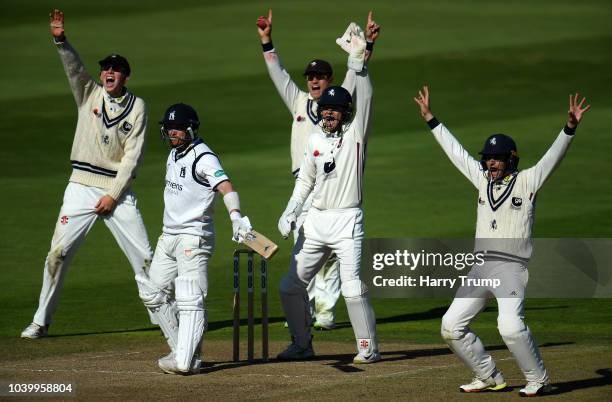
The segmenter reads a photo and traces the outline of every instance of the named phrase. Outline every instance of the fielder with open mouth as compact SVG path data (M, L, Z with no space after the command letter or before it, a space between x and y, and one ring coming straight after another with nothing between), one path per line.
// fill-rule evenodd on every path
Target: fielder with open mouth
M478 195L475 252L483 252L485 263L480 266L473 266L467 277L480 278L499 278L502 286L482 288L461 287L442 320L441 334L453 352L473 371L475 378L471 383L459 386L461 392L499 391L506 388L506 382L491 356L487 354L481 341L469 327L470 322L486 307L488 298L495 297L498 305L498 330L508 348L515 358L527 381L527 385L519 391L520 396L536 396L550 392L549 377L538 350L537 344L524 320L524 299L528 278L527 265L532 253L531 237L535 211L537 193L564 157L574 137L575 131L589 105L584 106L585 98L578 102L578 94L570 96L567 122L550 148L535 166L522 171L518 170L519 157L514 139L504 134L493 134L485 141L479 161L470 156L448 129L434 117L429 106L429 90L426 85L414 99L434 136L451 161L478 191Z
M129 188L142 157L145 141L147 114L144 101L128 91L125 85L131 71L128 61L120 55L112 54L99 61L101 84L97 83L86 70L76 51L67 40L64 31L64 13L56 9L50 15L50 30L65 70L78 110L78 117L71 154L72 173L69 180L45 265L39 304L32 323L20 334L22 338L36 339L46 336L54 312L57 306L63 282L69 265L77 250L97 219L102 219L127 257L136 275L144 273L151 262L152 252L142 218L138 208L135 194Z

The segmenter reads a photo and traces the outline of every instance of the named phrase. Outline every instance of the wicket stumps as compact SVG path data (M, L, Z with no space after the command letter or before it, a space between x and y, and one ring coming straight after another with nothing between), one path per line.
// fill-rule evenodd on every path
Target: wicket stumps
M247 311L248 333L248 343L247 358L250 362L254 361L254 271L254 253L252 250L238 249L233 252L233 361L236 362L240 360L239 346L240 338L240 254L247 254ZM262 361L268 361L268 315L267 292L267 262L265 258L261 256L261 290L260 294L261 302L262 356Z

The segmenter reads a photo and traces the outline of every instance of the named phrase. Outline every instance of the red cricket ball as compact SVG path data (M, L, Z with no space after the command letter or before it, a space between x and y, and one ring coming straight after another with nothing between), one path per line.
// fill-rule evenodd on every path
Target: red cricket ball
M268 26L267 21L264 17L263 18L262 16L257 19L257 25L260 29L264 29Z

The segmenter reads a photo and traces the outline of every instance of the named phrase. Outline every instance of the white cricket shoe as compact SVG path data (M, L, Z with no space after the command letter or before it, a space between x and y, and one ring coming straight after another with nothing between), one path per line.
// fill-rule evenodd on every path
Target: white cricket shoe
M353 364L368 364L375 363L381 360L381 355L378 351L374 351L367 353L363 351L361 351L354 357L353 362Z
M522 397L532 397L544 395L550 392L552 388L549 383L534 382L530 381L524 388L520 389L519 394Z
M465 393L473 392L496 391L500 391L507 387L506 383L501 372L497 371L494 374L485 380L481 380L475 377L471 383L462 385L460 387L460 392L467 392Z
M48 333L48 329L49 325L42 326L33 322L27 326L22 332L20 336L21 338L32 339L37 339L41 338L46 337Z
M158 366L164 373L171 374L185 375L196 374L200 373L200 369L202 362L199 358L195 357L193 358L191 366L188 371L182 371L178 369L173 351L167 355L163 357L158 360Z
M310 341L307 347L302 347L293 342L282 352L277 355L277 359L285 361L300 360L305 360L314 357L315 354L312 345L312 341Z

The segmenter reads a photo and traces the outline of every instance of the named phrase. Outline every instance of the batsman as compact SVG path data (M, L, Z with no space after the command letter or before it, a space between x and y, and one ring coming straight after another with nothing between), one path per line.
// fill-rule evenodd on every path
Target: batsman
M183 102L169 107L160 122L162 137L172 147L167 160L165 178L163 231L159 239L148 275L140 274L136 276L140 296L144 304L153 314L166 338L171 350L168 355L158 360L158 365L164 373L185 375L198 373L201 365L200 351L202 338L207 325L206 300L208 289L208 263L213 253L215 241L215 233L213 217L216 194L221 193L232 223L233 239L240 242L251 232L250 221L241 215L239 196L221 165L218 157L197 135L200 123L196 110Z
M515 358L527 381L526 386L519 391L520 396L535 396L544 394L550 391L549 377L531 332L524 319L525 290L528 279L527 266L532 253L532 230L538 191L560 163L574 138L577 126L590 106L585 104L585 99L570 95L567 123L548 150L535 166L522 171L518 170L519 158L516 144L512 138L504 134L494 134L487 138L480 153L480 161L472 158L447 128L434 117L429 107L429 91L426 85L414 99L434 136L455 167L474 185L478 193L475 251L483 253L485 264L472 267L467 277L476 279L497 278L502 286L472 288L464 286L459 289L454 300L442 319L441 334L453 352L473 371L475 378L471 383L460 386L460 392L498 391L507 387L502 374L497 368L493 359L485 350L483 344L469 326L472 321L486 306L488 298L495 297L498 305L498 330L508 348Z

